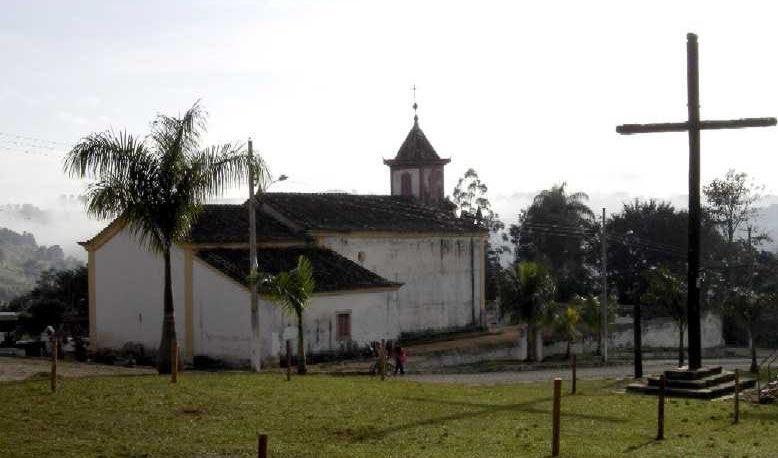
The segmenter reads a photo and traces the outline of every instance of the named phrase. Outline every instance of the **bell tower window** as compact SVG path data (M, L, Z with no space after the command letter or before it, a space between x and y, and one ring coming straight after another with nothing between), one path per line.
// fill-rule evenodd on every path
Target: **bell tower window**
M407 171L401 175L401 195L404 197L412 197L412 191L411 176Z

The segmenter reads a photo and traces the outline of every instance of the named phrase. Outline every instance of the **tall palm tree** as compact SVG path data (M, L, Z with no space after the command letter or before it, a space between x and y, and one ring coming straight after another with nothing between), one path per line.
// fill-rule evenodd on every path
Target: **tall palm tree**
M284 311L295 316L297 320L298 374L306 374L307 370L306 366L304 340L304 327L303 314L314 291L315 285L312 268L309 260L304 256L299 256L297 265L292 271L282 272L275 276L266 279L262 289L269 295L272 301L280 305Z
M548 310L552 304L555 293L555 287L554 282L547 270L542 264L531 262L522 262L504 271L500 283L500 301L503 308L511 313L512 320L526 323L528 336L527 353L527 361L535 361L537 354L536 345L536 329L548 316Z
M591 243L586 234L593 228L594 215L591 209L585 203L589 196L581 192L567 193L565 182L537 194L529 208L522 212L519 226L512 229L517 245L517 258L545 264L557 280L559 288L559 300L565 301L577 294L585 293L590 289L589 272L583 267L586 259L587 244Z
M123 131L94 133L84 138L66 156L64 168L73 177L92 179L87 192L87 213L100 219L121 218L141 243L164 258L164 314L157 364L159 373L169 373L171 369L171 349L176 337L171 271L171 248L175 243L185 240L206 199L216 196L226 188L243 183L247 178L249 167L253 167L261 180L267 174L261 159L250 159L243 151L242 145L226 144L201 148L201 139L206 129L206 114L197 102L180 117L160 115L152 122L150 134L142 138L133 136Z

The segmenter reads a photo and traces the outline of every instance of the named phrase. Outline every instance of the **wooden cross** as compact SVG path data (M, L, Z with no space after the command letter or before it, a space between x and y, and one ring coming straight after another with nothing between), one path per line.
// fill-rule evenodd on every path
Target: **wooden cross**
M700 235L701 212L700 197L700 131L711 129L728 129L775 126L777 118L749 118L734 120L701 121L699 111L699 84L697 36L690 32L687 36L687 76L688 118L687 122L647 124L625 124L616 127L617 133L626 135L640 133L675 132L688 132L689 144L689 215L687 277L687 309L689 369L692 370L701 368L701 339L699 299Z

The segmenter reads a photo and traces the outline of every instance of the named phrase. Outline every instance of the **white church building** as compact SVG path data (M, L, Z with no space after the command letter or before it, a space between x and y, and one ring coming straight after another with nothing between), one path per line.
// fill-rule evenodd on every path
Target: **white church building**
M265 193L256 216L259 270L273 274L294 268L298 255L305 254L312 263L317 290L305 315L305 340L308 352L329 352L378 340L398 338L401 333L449 329L481 324L484 314L486 229L457 217L444 195L444 167L450 159L441 159L424 135L415 116L413 126L394 159L384 161L390 168L390 195ZM185 243L176 244L172 252L173 294L179 347L187 363L200 356L238 365L248 364L251 338L250 303L248 284L248 210L246 205L206 205ZM161 335L163 303L163 259L143 247L118 219L82 245L88 252L90 344L92 349L118 349L128 342L138 343L150 350L157 349ZM275 305L260 297L261 345L263 361L281 354L285 330L294 322Z

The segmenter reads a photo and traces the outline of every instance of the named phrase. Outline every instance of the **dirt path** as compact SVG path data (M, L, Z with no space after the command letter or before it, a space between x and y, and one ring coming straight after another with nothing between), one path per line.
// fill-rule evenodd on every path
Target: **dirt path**
M58 374L65 377L101 376L106 375L141 375L156 374L156 371L151 368L146 367L140 368L128 368L85 363L67 362L61 361L58 365ZM0 382L24 380L36 374L43 372L48 373L51 367L50 360L46 359L18 358L10 357L0 357Z
M564 368L534 370L456 374L429 374L409 375L405 379L429 383L447 383L473 385L489 385L513 383L547 381L557 377L570 379L570 369ZM581 368L576 371L579 379L631 378L633 374L633 365L620 365L616 366ZM706 366L721 366L727 369L739 368L746 371L750 365L750 360L746 358L738 358L736 359L711 359L703 361ZM677 366L677 361L671 360L650 360L644 361L643 368L644 376L658 373Z

